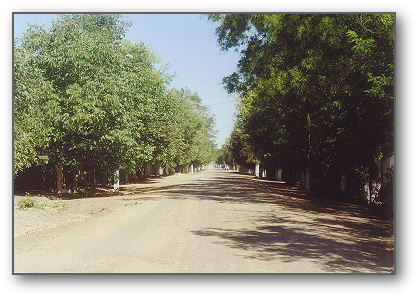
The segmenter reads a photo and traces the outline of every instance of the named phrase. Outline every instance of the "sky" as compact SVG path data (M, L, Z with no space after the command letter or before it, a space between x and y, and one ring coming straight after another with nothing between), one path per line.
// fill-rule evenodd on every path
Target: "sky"
M232 130L234 122L236 98L223 88L222 79L235 71L239 60L239 53L232 51L221 51L217 43L216 24L208 20L207 15L197 14L125 14L124 18L132 23L126 36L131 41L145 43L160 59L160 68L168 63L167 73L175 75L170 87L181 88L188 88L200 96L204 105L208 106L208 110L215 118L217 134L216 143L218 147L222 146ZM14 14L14 37L19 39L28 28L29 24L43 25L46 30L50 28L53 20L58 19L59 15L47 14Z

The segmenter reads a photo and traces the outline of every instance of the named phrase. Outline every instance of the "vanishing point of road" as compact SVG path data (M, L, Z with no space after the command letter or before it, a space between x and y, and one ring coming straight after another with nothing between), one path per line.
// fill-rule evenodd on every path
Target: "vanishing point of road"
M116 200L123 200L124 204L114 209L108 209L83 220L14 237L14 272L19 273L331 273L335 272L394 273L393 258L393 222L368 217L359 212L359 208L349 204L308 197L302 192L278 182L257 179L231 171L212 168L198 173L184 174L164 178L167 184L156 183L146 188L131 186L120 196L93 198L109 205ZM89 204L89 198L84 198L83 204Z

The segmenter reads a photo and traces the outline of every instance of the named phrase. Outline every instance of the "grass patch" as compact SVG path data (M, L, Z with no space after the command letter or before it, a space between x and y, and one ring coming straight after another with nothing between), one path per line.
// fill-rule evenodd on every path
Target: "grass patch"
M50 206L53 208L59 210L64 210L66 207L64 203L60 202L55 202Z
M32 197L26 195L26 196L18 201L17 206L20 209L24 209L31 208L35 207L35 206L37 202L36 198Z
M39 209L52 208L58 210L63 210L65 207L64 203L60 202L54 202L40 196L32 196L28 193L26 193L25 197L22 198L18 200L17 204L17 208L20 209L24 209L35 208Z

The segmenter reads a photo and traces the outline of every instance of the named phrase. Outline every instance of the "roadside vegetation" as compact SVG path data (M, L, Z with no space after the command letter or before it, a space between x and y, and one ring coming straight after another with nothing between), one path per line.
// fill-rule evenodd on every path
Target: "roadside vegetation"
M118 15L100 14L61 15L48 31L41 27L33 26L24 34L23 38L14 42L14 169L15 189L76 190L98 185L109 185L120 179L124 183L141 180L151 175L167 175L200 167L213 159L215 150L214 137L214 121L198 95L187 89L169 89L171 76L157 69L157 57L143 43L133 43L124 37L130 25ZM21 206L29 206L33 204L28 197Z
M368 204L373 203L391 214L393 200L394 130L394 14L389 14L224 14L213 14L208 18L217 23L218 42L223 50L234 49L240 52L241 58L236 72L224 78L226 91L239 95L240 101L234 129L218 155L218 164L237 165L242 172L251 172L258 163L271 179L279 168L285 181L303 188L310 193Z
M45 197L39 196L41 195L36 196L26 193L25 196L21 197L17 200L16 207L21 210L32 208L44 210L47 209L61 210L65 209L65 204L59 201L53 200L51 200Z

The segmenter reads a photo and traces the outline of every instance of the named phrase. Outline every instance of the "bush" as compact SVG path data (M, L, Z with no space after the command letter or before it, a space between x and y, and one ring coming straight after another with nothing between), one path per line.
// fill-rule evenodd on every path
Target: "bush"
M17 207L20 209L36 208L41 209L45 209L45 208L48 204L48 200L39 196L32 196L28 193L26 193L25 197L20 199L17 204Z
M36 199L27 195L25 197L19 200L17 205L19 209L25 209L34 207L36 205L37 201Z

